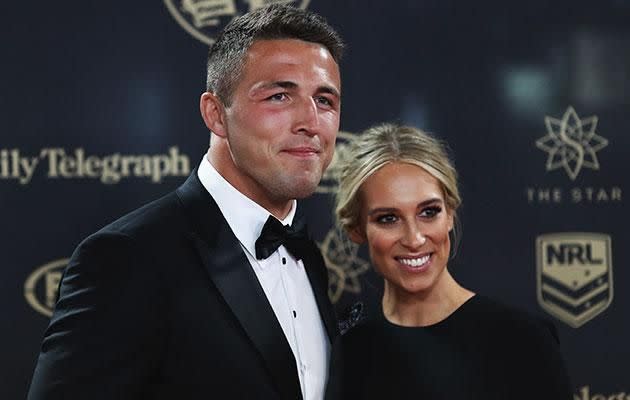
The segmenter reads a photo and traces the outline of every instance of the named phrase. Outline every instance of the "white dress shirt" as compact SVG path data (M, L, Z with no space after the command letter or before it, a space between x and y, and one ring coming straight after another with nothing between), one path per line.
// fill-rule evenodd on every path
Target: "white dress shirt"
M204 156L197 171L201 183L214 199L227 222L240 243L263 289L295 357L301 389L304 400L323 400L326 382L330 349L330 345L303 262L292 257L285 247L281 246L265 260L256 260L255 243L270 213L258 204L241 193L222 177ZM291 225L297 207L294 199L291 210L285 219L281 221L283 225Z

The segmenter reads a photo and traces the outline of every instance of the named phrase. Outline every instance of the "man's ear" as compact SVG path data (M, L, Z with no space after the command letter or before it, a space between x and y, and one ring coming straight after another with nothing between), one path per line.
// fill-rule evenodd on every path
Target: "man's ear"
M354 227L347 229L347 233L349 237L354 243L358 244L362 244L367 241L364 230L362 229L358 226L354 226Z
M217 96L210 92L205 92L201 95L200 102L200 111L203 119L208 129L218 136L222 137L226 137L225 120L225 110L223 104Z

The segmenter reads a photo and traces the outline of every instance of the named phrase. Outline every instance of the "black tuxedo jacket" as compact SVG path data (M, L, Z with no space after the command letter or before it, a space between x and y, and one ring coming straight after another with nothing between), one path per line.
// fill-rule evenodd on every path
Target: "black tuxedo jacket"
M193 172L187 181L175 191L127 215L84 240L76 249L62 279L59 298L44 339L29 391L28 399L218 399L301 399L301 393L295 359L278 321L243 251L216 204ZM313 242L310 251L303 260L330 341L337 337L337 324L333 308L327 296L327 270L317 247Z

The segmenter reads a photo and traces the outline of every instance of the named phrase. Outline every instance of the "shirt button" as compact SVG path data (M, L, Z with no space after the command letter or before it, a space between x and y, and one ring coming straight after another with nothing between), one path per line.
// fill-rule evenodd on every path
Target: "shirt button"
M282 264L285 265L286 265L286 258L284 257L282 257Z

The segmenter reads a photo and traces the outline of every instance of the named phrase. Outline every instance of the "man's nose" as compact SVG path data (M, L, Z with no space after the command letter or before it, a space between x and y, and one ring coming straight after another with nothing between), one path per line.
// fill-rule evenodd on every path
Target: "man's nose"
M297 114L295 130L297 132L306 134L310 136L317 134L317 129L319 125L319 110L316 103L316 100L311 97L302 100L299 105L299 109Z

